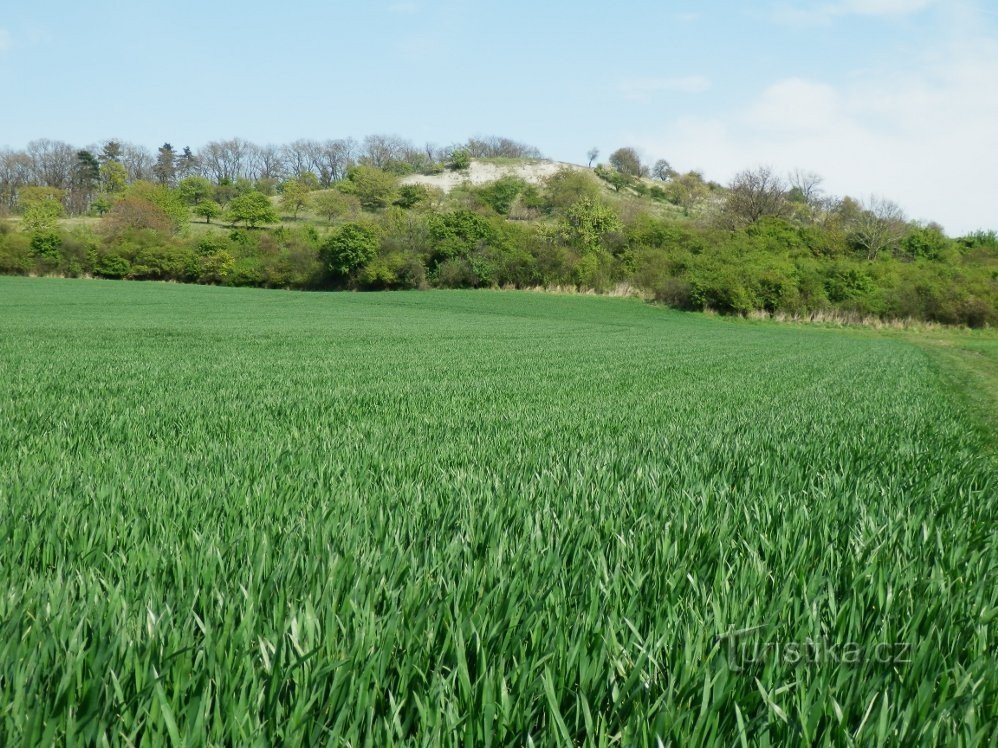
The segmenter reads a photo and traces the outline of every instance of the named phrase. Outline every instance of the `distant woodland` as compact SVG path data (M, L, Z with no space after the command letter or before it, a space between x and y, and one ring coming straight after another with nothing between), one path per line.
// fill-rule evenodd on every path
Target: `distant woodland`
M820 176L803 170L781 175L767 168L747 169L723 186L696 172L678 173L668 162L644 163L634 148L621 147L602 160L597 148L586 154L585 166L565 166L535 180L525 167L542 159L538 149L503 137L480 137L449 147L417 146L397 136L259 145L239 139L209 142L197 151L165 143L155 152L115 139L84 148L49 140L34 141L22 150L0 150L0 273L97 277L299 289L556 288L606 292L628 286L675 308L743 315L760 312L805 317L828 313L846 318L912 319L975 327L998 325L998 234L991 229L951 238L938 225L909 221L896 203L880 198L860 200L826 194ZM463 182L446 192L434 184L434 176L467 173L477 161L501 167L505 175L486 183Z

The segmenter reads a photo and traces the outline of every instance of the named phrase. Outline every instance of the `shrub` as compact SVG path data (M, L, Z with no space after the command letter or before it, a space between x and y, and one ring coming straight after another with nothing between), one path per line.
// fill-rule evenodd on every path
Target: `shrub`
M344 278L369 262L376 256L379 248L379 234L372 226L355 223L347 223L325 241L320 248L320 255L327 268L336 276Z
M127 277L131 270L131 266L128 260L123 257L116 255L104 255L97 262L94 269L96 274L102 277L116 279Z
M458 171L467 170L471 164L471 155L466 149L458 149L453 152L447 165L450 170Z
M517 197L528 189L529 185L523 179L513 176L505 176L493 182L483 186L478 191L478 196L498 214L503 215L508 215L513 204Z

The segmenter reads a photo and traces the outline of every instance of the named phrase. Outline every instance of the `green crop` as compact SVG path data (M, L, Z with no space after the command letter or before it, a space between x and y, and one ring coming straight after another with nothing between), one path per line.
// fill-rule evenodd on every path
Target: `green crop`
M151 284L1 278L0 294L0 745L583 745L992 744L998 737L996 463L987 438L957 402L924 352L903 340L719 320L659 310L636 301L505 292L314 294Z

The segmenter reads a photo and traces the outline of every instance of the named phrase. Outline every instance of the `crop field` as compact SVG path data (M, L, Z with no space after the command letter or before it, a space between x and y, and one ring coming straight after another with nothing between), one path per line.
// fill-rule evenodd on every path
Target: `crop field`
M996 463L994 442L925 350L899 338L676 314L633 300L511 292L303 293L119 282L0 278L0 744L457 746L903 744L993 745L998 738Z

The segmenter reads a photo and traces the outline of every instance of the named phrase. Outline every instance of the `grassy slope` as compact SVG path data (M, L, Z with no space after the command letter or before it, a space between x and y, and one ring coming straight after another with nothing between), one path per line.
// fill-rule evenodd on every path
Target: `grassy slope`
M383 745L418 736L429 741L549 745L617 736L626 744L735 742L737 733L776 744L827 737L909 743L988 735L996 688L993 648L996 466L964 411L954 408L928 358L905 340L772 325L750 325L665 311L628 300L502 292L310 294L154 284L0 278L0 722L0 744L111 734L131 740L206 735L215 743L340 738ZM877 643L910 643L903 663L793 663L776 656L748 665L714 636L759 625L762 642L857 641L866 656Z

